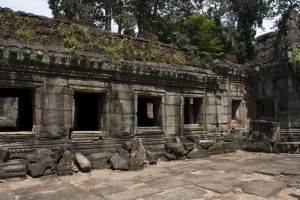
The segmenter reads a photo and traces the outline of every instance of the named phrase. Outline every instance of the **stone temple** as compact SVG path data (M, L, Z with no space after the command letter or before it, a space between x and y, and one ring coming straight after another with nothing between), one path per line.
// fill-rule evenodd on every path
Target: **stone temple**
M51 173L64 174L72 174L72 163L76 154L77 163L82 171L110 166L114 169L130 170L139 169L146 163L154 163L158 156L166 160L203 157L212 154L231 152L240 148L256 151L277 152L299 152L300 118L299 90L300 70L290 62L292 48L300 42L299 15L294 10L284 14L278 31L261 36L257 40L256 57L250 69L235 63L234 57L226 56L210 61L193 61L193 53L186 49L141 38L136 38L108 33L93 27L21 12L14 12L6 8L1 8L0 14L0 178L24 177L27 173L35 177ZM92 165L87 167L83 164Z

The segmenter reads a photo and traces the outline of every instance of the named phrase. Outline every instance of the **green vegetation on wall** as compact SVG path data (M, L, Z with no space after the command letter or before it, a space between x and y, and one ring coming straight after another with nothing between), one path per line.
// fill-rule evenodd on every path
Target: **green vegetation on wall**
M99 53L99 58L104 58L112 60L136 60L146 62L158 62L174 64L186 64L186 58L183 52L171 47L163 47L160 43L138 40L131 37L116 35L115 34L97 29L94 30L89 27L77 24L70 24L61 22L57 22L46 27L41 25L41 21L37 18L30 18L27 16L8 14L10 15L0 15L0 37L4 39L11 37L15 38L23 42L29 43L34 41L46 44L62 45L68 53L78 50L88 51L96 53Z
M300 46L296 46L298 47L293 48L292 53L292 63L296 65L298 67L300 67Z

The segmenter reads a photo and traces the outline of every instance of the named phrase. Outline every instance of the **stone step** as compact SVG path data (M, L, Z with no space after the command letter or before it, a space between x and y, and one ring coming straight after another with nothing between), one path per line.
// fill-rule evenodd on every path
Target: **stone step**
M71 139L74 140L99 140L103 138L107 135L107 132L103 131L72 131L71 135Z
M31 133L33 132L28 132L22 131L24 132L1 132L0 137L0 142L18 142L27 141L31 141L35 139L35 134Z

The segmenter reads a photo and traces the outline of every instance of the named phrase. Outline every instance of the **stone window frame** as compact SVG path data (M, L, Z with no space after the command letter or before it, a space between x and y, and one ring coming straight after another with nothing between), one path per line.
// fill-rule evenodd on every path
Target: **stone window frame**
M12 89L12 90L16 89L23 90L21 89L30 90L32 101L32 127L30 131L21 131L23 130L17 131L10 131L0 132L0 135L14 135L15 140L16 138L17 140L19 135L21 138L28 137L32 138L39 135L39 126L41 123L41 109L40 107L41 95L39 91L40 90L40 86L41 85L36 82L32 82L31 86L27 83L10 85L12 84L0 84L0 88Z
M105 135L107 134L107 130L109 130L109 123L108 125L109 119L109 107L110 101L109 103L110 92L108 88L104 87L98 87L85 85L69 84L69 87L73 90L72 94L70 98L71 103L73 109L74 98L74 96L75 92L82 93L87 93L100 94L98 95L104 94L105 96L104 103L105 105L104 110L105 116L103 117L98 118L104 121L104 122L99 121L99 123L103 126L99 125L99 130L84 131L76 130L71 129L73 128L73 110L69 113L70 119L72 123L70 128L69 129L70 133L70 137L73 132L80 133L84 133L88 132L97 133L101 135L103 134ZM100 114L98 110L98 115Z
M161 107L162 113L161 119L162 117L162 122L161 126L157 127L153 126L154 127L148 126L150 127L143 127L143 129L159 130L163 132L164 133L167 131L165 130L166 124L166 92L164 91L159 91L141 90L135 90L134 93L133 109L134 117L134 131L133 129L134 135L139 135L138 130L142 128L138 126L138 118L137 114L138 110L138 98L139 96L143 96L148 97L146 96L153 97L160 97L161 99Z
M232 112L233 110L233 103L234 101L238 101L240 102L239 106L236 110L237 113L242 107L243 101L245 99L241 98L231 98L230 105L230 117L231 121L233 121L242 122L243 120L243 118L242 118L239 120L234 119L232 118L233 114Z
M202 131L205 131L206 129L206 108L205 110L206 104L206 96L203 94L182 94L181 97L181 125L183 129L183 130L187 130L191 128L196 128ZM202 117L203 121L202 124L198 123L199 124L185 124L184 119L184 107L185 99L188 98L195 98L202 99L202 104L201 104L203 108Z

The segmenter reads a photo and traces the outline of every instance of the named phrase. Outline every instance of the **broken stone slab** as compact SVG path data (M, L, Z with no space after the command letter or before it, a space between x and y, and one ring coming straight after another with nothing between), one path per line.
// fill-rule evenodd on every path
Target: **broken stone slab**
M112 165L112 168L115 170L129 170L129 165L127 161L122 157L118 154L116 154L110 158L110 161Z
M222 142L218 142L213 145L213 146L208 149L208 151L211 155L220 154L230 153L235 152L238 148L235 143L226 142L220 141Z
M118 149L117 152L120 156L128 162L129 162L130 157L130 153L126 150L122 149Z
M149 162L149 165L156 165L158 161L158 157L154 153L150 151L146 151L146 158Z
M214 142L211 140L199 140L199 145L204 149L209 149L212 145L213 147Z
M190 151L194 149L195 148L195 144L190 142L183 142L183 144L185 148L185 150Z
M43 176L45 171L48 169L52 169L54 166L56 161L49 156L44 156L46 157L42 158L35 163L33 164L28 164L28 170L30 175L34 178L38 177Z
M166 139L165 146L165 148L168 153L177 154L175 155L180 155L184 154L185 150L184 146L180 139L178 137L174 137L176 138L170 139L171 138Z
M174 154L170 154L166 152L164 155L165 157L168 161L175 160L176 160L176 156Z
M195 147L192 151L187 154L187 158L202 158L209 157L210 155L208 151L204 149L203 149L200 147L196 148Z
M245 193L254 195L262 197L270 197L276 194L286 187L286 184L282 182L277 182L265 180L251 180L253 181L248 181L244 183L243 182L242 189L244 193Z
M83 172L90 172L91 170L91 163L85 156L80 153L76 153L75 156L76 159L80 169Z
M0 147L0 163L7 162L8 161L10 157L10 153L9 150L1 146Z
M73 174L73 170L74 158L75 160L74 155L71 154L70 151L65 151L57 166L57 175L61 176L64 175L71 175Z
M131 155L130 158L130 170L142 170L144 166L147 162L146 157L146 152L140 151L134 151L134 152L129 155Z
M258 152L262 152L271 153L273 150L271 146L262 142L251 141L249 138L246 143L246 145L245 150L249 151Z
M139 170L143 169L144 166L147 162L148 164L146 157L146 151L143 144L141 140L137 138L134 138L132 141L132 145L130 157L130 170Z
M90 158L92 169L104 169L109 168L109 159L115 154L108 152L104 152L106 153L101 153L91 154L89 158Z
M9 161L5 163L0 163L0 180L2 179L19 178L25 179L27 174L27 169L24 161L22 160L12 160L14 161Z
M37 149L32 153L25 156L25 157L29 164L30 163L35 163L47 156L53 157L53 153L51 149Z

